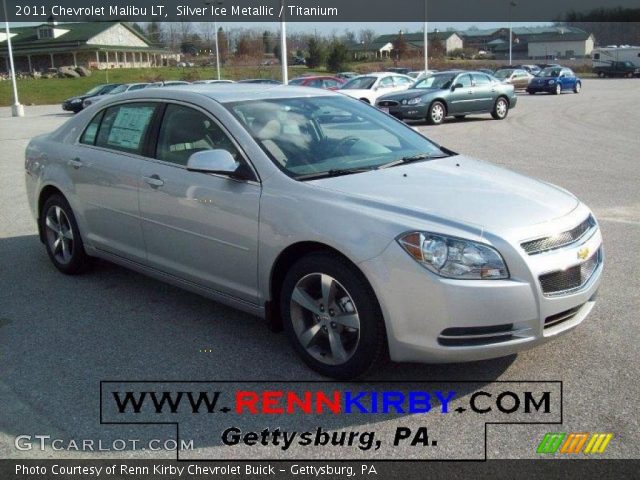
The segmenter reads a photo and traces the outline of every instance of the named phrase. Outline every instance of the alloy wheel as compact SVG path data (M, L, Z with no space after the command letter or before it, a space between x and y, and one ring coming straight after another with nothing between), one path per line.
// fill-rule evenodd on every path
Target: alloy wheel
M73 255L74 243L74 236L70 221L62 208L57 205L52 205L48 210L45 216L46 239L49 247L55 259L61 264L66 265L71 261Z
M292 325L298 340L302 346L313 358L327 365L339 365L348 361L356 351L360 338L360 318L355 304L351 296L344 286L331 276L324 273L311 273L300 279L295 286L291 295L290 305Z
M439 103L437 103L432 106L431 111L431 118L434 123L441 123L444 117L444 107Z
M503 99L499 99L496 105L496 112L499 117L502 118L506 115L507 111L507 104L505 100Z

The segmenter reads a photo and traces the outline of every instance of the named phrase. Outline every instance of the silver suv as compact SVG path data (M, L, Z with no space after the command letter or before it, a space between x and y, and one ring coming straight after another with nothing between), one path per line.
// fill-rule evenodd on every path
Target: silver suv
M541 343L580 324L592 309L603 266L602 238L591 210L565 190L450 151L375 108L337 93L298 87L240 84L146 89L105 100L85 110L51 134L33 138L26 151L26 179L29 201L51 261L64 274L83 272L92 257L101 257L265 318L272 329L283 327L301 358L321 374L344 379L362 375L388 356L394 361L457 362L503 356Z

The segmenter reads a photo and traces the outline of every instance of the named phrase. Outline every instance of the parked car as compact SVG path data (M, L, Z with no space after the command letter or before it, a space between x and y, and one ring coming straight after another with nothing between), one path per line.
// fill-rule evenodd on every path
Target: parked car
M123 84L119 85L105 94L86 98L83 102L83 108L86 108L91 105L105 98L109 95L115 95L129 91L133 91L145 88L150 84L146 83L130 83L128 84Z
M386 69L387 72L400 74L407 75L411 70L410 68L402 67L391 67Z
M411 71L406 74L415 80L416 80L423 77L427 75L430 75L437 72L437 70L429 69L431 70L424 71L426 70L415 71Z
M565 91L572 91L578 94L581 90L581 80L571 69L564 67L547 67L540 72L528 85L526 91L530 94L534 94L540 92L552 93L558 95Z
M66 99L62 104L62 109L66 111L71 111L75 113L80 112L83 108L83 102L86 98L93 97L106 94L121 84L115 83L111 83L109 84L101 84L96 86L92 88L83 95L76 96Z
M198 80L191 83L196 84L223 84L236 83L232 80L227 80L223 79L217 80L219 79L210 79L208 80Z
M516 106L517 99L513 85L505 84L484 73L463 71L449 71L437 73L418 81L409 89L403 92L384 95L377 99L376 106L399 119L426 120L428 124L436 125L440 124L448 117L452 116L459 119L471 114L490 113L494 119L502 120L507 117L509 110Z
M341 87L340 92L363 101L374 105L378 97L387 93L395 92L408 89L413 83L413 79L405 75L384 72L361 75L350 80Z
M294 85L311 87L318 88L323 88L331 90L336 90L340 88L345 82L345 80L337 77L327 76L304 76L302 77L295 78L289 81L289 85Z
M485 73L485 74L493 76L494 75L494 71L490 69L482 68L477 70L478 72Z
M271 79L260 78L256 79L248 79L240 80L236 83L244 83L263 84L279 85L283 83L282 82L277 80Z
M525 90L531 80L535 76L522 69L501 69L495 72L494 76L505 83L512 84L516 90Z
M360 75L356 72L340 72L335 75L335 76L346 80L353 78Z
M26 147L26 193L44 246L53 265L64 274L77 274L90 265L90 257L99 257L180 286L266 319L274 330L282 326L302 361L323 375L349 380L377 368L388 355L394 361L459 362L505 356L549 341L579 325L593 308L603 268L602 236L590 209L566 190L448 150L378 110L343 95L319 89L237 85L233 88L207 89L192 87L144 90L113 97L72 118L52 135L35 136ZM59 279L56 288L76 288ZM234 339L241 350L244 338ZM171 302L159 295L155 302Z
M191 82L176 80L171 80L167 81L161 81L150 83L144 88L150 88L163 87L172 86L189 85L190 83Z
M640 76L640 68L631 62L629 61L613 61L607 65L600 65L593 68L594 73L598 75L600 78L611 77L626 77L630 78L636 76L636 77Z
M525 70L532 75L535 76L542 70L538 65L532 64L522 64L524 65L520 65L517 67Z

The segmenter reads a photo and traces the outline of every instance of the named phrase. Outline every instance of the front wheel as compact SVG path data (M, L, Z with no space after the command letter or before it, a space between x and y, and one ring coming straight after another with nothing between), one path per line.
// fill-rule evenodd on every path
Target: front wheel
M51 261L58 270L66 274L79 274L90 264L90 258L86 255L83 244L73 212L67 200L60 195L55 194L50 196L45 202L40 214L41 230L44 235L46 249Z
M556 87L554 93L556 95L560 95L562 91L562 88L560 84L556 84Z
M502 120L507 117L509 109L508 101L503 97L501 97L496 100L493 110L491 113L492 117L497 120Z
M428 111L427 119L427 123L433 125L437 125L442 124L446 116L446 108L444 104L439 101L434 101L431 105Z
M576 82L576 83L573 90L576 94L580 93L581 89L581 84L580 82Z
M309 367L325 376L346 380L361 376L385 359L386 341L384 322L376 297L368 283L358 270L341 257L325 253L315 253L303 257L289 270L284 281L280 301L284 328L296 352Z

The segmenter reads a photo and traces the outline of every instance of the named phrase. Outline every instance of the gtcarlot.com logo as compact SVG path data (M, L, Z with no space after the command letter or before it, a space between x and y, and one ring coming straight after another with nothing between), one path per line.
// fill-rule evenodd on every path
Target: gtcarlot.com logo
M565 454L577 454L581 453L588 454L600 454L604 453L613 437L613 433L590 433L586 432L578 433L569 433L558 432L554 433L548 433L544 436L537 449L537 453L542 454L554 454L558 453Z

